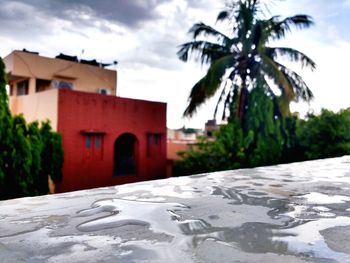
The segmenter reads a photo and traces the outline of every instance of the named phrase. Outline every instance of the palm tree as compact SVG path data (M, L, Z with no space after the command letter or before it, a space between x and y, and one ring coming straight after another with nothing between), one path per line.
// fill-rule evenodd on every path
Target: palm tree
M286 57L293 62L299 62L304 67L315 69L315 62L301 52L292 48L267 46L271 42L283 38L293 28L302 29L310 27L313 23L312 18L307 15L296 15L282 19L278 16L274 16L268 19L260 19L261 11L259 0L239 0L218 14L217 21L228 21L232 31L231 35L225 34L214 28L203 23L197 23L189 30L194 40L181 45L177 54L182 61L188 61L191 55L203 64L209 64L209 68L205 76L194 85L190 93L188 105L183 116L192 116L200 105L217 93L221 88L221 94L214 114L214 118L219 104L224 103L223 120L227 117L227 111L236 116L243 122L245 114L249 92L256 84L257 80L263 81L269 93L279 104L280 115L289 115L289 102L301 100L309 101L314 96L300 75L275 60L280 56ZM282 91L277 97L269 85L272 81ZM209 40L202 40L205 36Z

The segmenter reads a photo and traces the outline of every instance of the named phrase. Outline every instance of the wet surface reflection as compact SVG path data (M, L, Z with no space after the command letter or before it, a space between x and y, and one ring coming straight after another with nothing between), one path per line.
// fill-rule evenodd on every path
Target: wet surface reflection
M108 228L116 228L131 225L141 225L156 233L163 233L172 237L171 241L162 245L169 250L173 249L184 250L194 250L204 242L210 240L231 247L237 247L241 250L248 253L271 253L297 256L306 259L311 258L329 260L334 260L340 262L350 262L350 255L330 249L320 231L338 226L350 225L350 217L342 216L347 209L333 209L322 205L339 203L343 204L348 202L349 198L345 196L328 196L320 194L312 193L284 198L269 197L265 192L248 191L244 188L229 188L216 186L211 188L210 194L221 198L234 207L239 206L246 206L247 211L260 206L269 208L267 215L276 222L275 224L258 222L246 222L237 227L222 227L213 225L201 218L185 219L181 215L184 210L191 210L191 207L176 203L143 202L132 200L112 199L99 201L93 204L91 209L83 210L78 213L79 216L89 216L103 212L108 212L108 215L84 222L76 227L81 231L96 231ZM158 252L147 246L142 242L133 241L133 245L128 247L129 251L126 256L132 255L133 250L144 251L148 249L153 256ZM219 219L218 215L211 215L207 218L213 220Z
M86 191L74 192L61 195L11 201L2 203L2 213L0 217L0 253L12 263L24 258L31 258L33 262L96 262L96 258L103 262L220 262L332 262L350 262L350 230L350 157L233 171L154 181Z

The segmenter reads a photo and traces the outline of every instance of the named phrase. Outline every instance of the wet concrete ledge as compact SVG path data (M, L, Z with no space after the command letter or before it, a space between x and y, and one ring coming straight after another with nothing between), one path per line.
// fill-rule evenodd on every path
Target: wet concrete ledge
M147 182L46 196L10 200L0 202L0 252L2 262L183 262L350 262L350 155L345 157L266 167L222 172Z

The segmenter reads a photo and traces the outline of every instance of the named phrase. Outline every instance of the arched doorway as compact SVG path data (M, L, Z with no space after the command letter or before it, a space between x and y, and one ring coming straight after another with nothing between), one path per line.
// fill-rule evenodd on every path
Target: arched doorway
M119 136L116 140L114 146L114 169L113 176L126 175L137 175L137 162L138 148L138 144L136 136L130 133L126 133Z

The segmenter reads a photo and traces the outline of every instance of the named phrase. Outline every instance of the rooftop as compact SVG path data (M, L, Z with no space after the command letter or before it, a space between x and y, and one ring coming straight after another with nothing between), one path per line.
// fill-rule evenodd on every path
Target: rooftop
M61 53L59 55L55 56L56 59L60 59L78 63L90 65L104 68L113 65L117 65L118 63L119 62L115 61L112 63L101 63L96 60L97 59L89 60L79 59L78 56L73 56ZM38 55L39 57L39 52L26 50L27 49L22 49L24 50L15 50L18 52L22 52L34 55Z

